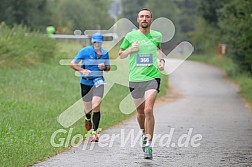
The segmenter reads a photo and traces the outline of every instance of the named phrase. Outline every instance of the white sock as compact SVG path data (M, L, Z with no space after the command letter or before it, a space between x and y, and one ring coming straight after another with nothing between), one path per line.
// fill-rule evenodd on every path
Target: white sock
M148 147L152 146L152 141L148 140L147 141L146 146Z
M142 136L146 136L146 135L145 131L142 131Z

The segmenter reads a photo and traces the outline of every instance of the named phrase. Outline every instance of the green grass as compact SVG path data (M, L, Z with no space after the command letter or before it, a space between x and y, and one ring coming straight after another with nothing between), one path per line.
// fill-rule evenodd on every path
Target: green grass
M245 74L238 76L235 78L235 80L238 84L239 82L240 88L240 93L246 98L250 105L250 108L252 114L252 107L251 109L252 103L252 79L251 75L250 77Z
M42 157L52 154L60 149L50 147L50 136L52 132L61 127L58 125L56 119L59 113L63 111L76 100L78 99L78 94L74 93L78 91L77 87L72 86L78 84L78 83L72 75L71 69L64 69L64 67L41 64L41 65L37 67L18 69L19 68L5 69L1 69L1 88L2 86L0 102L1 110L0 116L1 130L0 132L1 161L2 166L25 166L34 162Z
M22 67L32 65L37 65L42 62L45 62L49 60L54 56L54 52L56 49L56 41L38 32L32 32L26 27L19 25L15 25L11 28L4 23L0 23L0 67Z
M223 57L212 56L200 55L193 55L195 56L190 56L189 59L190 60L200 61L205 63L212 64L223 69L226 73L226 76L230 79L231 79L236 83L238 84L240 88L239 92L247 101L250 105L250 109L252 105L252 76L244 72L241 72L235 63L233 63L233 61L227 57L223 56Z
M58 61L62 58L73 58L82 46L78 43L71 41L64 42L58 42L58 47L61 51L49 62L26 67L8 67L0 68L1 77L0 88L0 156L0 166L26 166L31 165L38 161L46 158L66 149L64 146L57 148L53 147L50 143L51 134L59 129L64 129L57 121L57 117L66 109L80 98L80 93L79 78L74 75L74 71L68 66L60 66ZM119 109L118 103L129 93L128 88L120 85L114 85L111 91L107 94L102 103L102 117L100 127L107 128L131 116L123 114ZM84 136L86 132L83 127L83 118L71 126L73 129L72 137L77 134L81 134ZM167 76L162 76L162 81L161 92L159 96L163 95L168 85ZM59 138L66 138L68 134L61 134L56 137L55 141L59 141ZM111 52L115 56L117 51L113 50ZM69 128L65 130L69 131Z

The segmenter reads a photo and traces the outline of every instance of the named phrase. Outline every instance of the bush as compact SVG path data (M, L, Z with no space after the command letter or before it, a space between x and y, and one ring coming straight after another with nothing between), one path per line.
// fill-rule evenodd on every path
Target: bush
M25 27L20 25L16 25L11 28L6 25L5 23L1 23L0 26L0 66L20 66L35 65L48 60L53 57L55 49L56 49L56 42L52 39L47 37L47 35L44 35L38 32L29 32L29 30Z

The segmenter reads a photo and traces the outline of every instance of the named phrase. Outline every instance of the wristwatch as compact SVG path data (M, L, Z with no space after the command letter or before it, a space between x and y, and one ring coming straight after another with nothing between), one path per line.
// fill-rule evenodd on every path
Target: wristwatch
M160 63L162 60L165 64L165 60L164 59L160 59Z

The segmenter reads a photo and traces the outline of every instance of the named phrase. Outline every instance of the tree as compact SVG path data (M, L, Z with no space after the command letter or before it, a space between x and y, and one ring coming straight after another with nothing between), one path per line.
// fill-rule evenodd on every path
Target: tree
M1 10L0 21L4 21L7 25L21 24L29 27L33 29L37 29L44 26L45 23L47 22L46 17L43 16L46 15L47 11L46 10L46 0L35 0L37 1L29 0L1 0L1 4L0 9Z
M206 0L202 1L199 1L199 6L198 8L201 15L211 26L218 27L218 10L222 8L223 6L228 0L221 0L223 1L217 0Z
M151 0L147 0L145 6L151 9L153 14L154 19L156 19L160 17L164 17L169 19L170 20L171 20L175 27L175 34L173 38L169 41L167 43L163 43L162 46L162 47L167 53L173 49L182 41L186 40L181 32L179 21L179 10L180 10L174 2L175 1L171 1L164 3L164 1L162 0L154 0L156 1Z
M177 5L178 11L178 16L176 19L178 20L178 24L179 24L181 29L181 33L185 34L185 37L183 38L190 39L190 35L194 30L195 32L196 24L198 22L196 22L199 18L199 13L197 9L198 5L199 5L199 1L197 0L191 1L193 0L176 0L175 3Z
M121 0L123 10L122 15L124 17L128 19L136 26L138 26L137 19L137 14L139 11L141 9L145 7L145 0L133 0L135 1L127 0Z
M242 70L246 71L252 74L252 47L251 49L252 43L252 4L250 0L232 0L224 5L224 6L219 12L220 17L219 18L220 20L219 25L221 28L223 40L228 44L229 50L229 55L231 56L235 63L236 63L240 66Z
M83 31L89 29L89 30L102 29L109 29L113 24L113 19L109 17L108 9L110 5L110 0L98 1L100 0L72 0L74 1L64 0L59 1L57 0L51 0L49 5L50 11L54 11L52 13L51 22L55 23L55 25L68 30L67 34L68 33L72 32L77 29L78 29Z
M197 15L199 15L195 20L195 30L192 32L190 32L190 36L192 37L192 41L195 47L195 52L198 53L207 53L208 55L215 54L217 45L220 41L221 40L220 35L220 29L218 25L219 18L218 14L218 10L222 8L223 4L228 0L221 0L223 1L215 0L207 0L201 1L199 0L195 2L195 7L198 11L199 12L196 11Z

